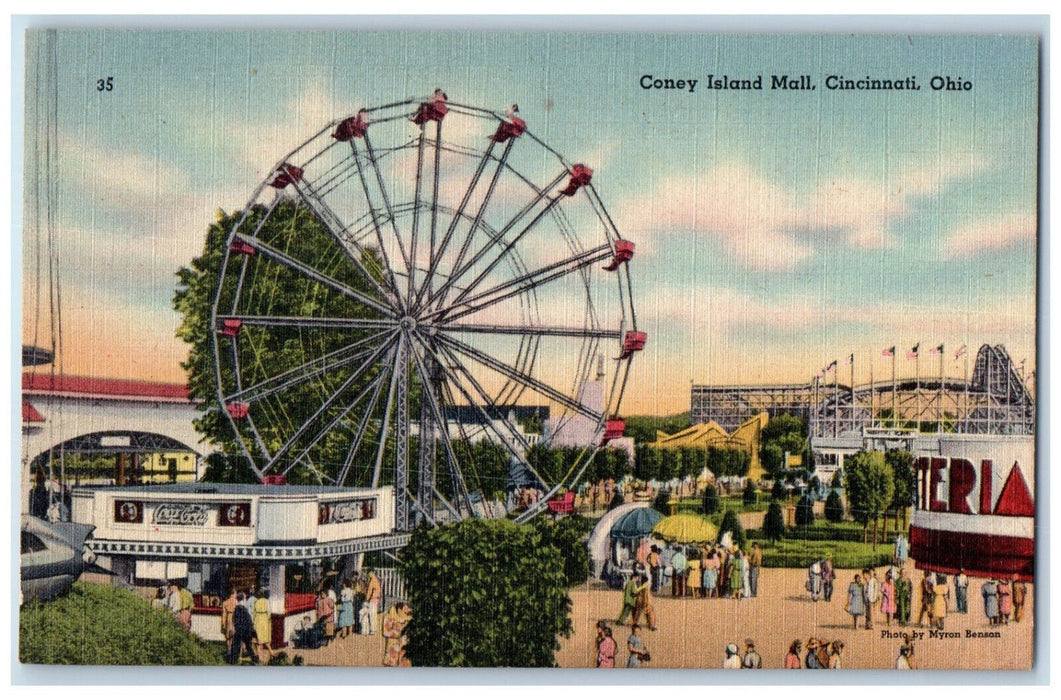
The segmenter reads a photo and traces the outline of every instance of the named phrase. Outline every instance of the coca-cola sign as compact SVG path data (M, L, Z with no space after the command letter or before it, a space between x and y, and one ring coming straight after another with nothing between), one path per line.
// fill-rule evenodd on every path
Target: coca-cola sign
M344 501L320 504L318 511L318 521L320 525L331 524L336 524L373 519L376 513L376 498L368 498L348 501Z
M207 524L209 514L211 509L208 505L199 503L162 503L155 506L153 514L152 523L158 525L195 526L201 527Z

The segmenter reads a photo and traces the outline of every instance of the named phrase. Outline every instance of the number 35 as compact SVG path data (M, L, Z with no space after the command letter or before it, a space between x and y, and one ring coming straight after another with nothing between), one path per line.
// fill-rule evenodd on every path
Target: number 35
M114 77L110 76L106 78L101 78L96 81L96 87L97 91L112 91L114 86L113 83L113 78Z

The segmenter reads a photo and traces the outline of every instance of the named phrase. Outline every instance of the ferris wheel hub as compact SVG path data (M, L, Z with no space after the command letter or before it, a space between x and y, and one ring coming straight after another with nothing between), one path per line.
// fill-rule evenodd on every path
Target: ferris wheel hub
M415 317L408 315L401 317L399 324L401 328L406 331L410 332L416 330L417 326L417 321Z

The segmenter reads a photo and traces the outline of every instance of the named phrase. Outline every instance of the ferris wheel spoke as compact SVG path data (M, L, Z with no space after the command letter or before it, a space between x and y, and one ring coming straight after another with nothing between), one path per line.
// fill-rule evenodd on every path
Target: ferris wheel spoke
M376 381L376 387L370 400L360 420L353 439L345 457L336 483L340 485L344 484L353 463L354 458L360 447L372 417L375 413L384 384L384 380L388 375L389 371L388 367L392 366L395 349L392 349L389 355L382 364L383 369Z
M247 315L218 316L219 320L238 320L244 325L251 326L274 327L292 327L322 329L345 329L392 330L398 327L398 322L392 319L362 319L327 317L277 316Z
M515 335L554 336L584 338L595 338L618 339L622 337L622 332L618 330L595 328L552 326L489 324L439 324L438 330L448 333L469 333L495 335Z
M269 258L347 297L355 300L378 311L388 317L395 316L394 309L382 302L344 284L311 266L300 261L270 246L259 239L251 236L239 235L234 240L245 242L249 244L264 256ZM367 271L362 268L363 274L367 275ZM386 300L386 295L381 295L382 299Z
M409 351L418 369L420 376L421 399L426 398L435 422L445 437L442 441L450 466L450 473L454 489L462 498L470 515L474 512L469 494L461 472L457 467L458 463L450 442L446 421L429 374L419 353L410 346Z
M432 279L453 235L476 188L487 163L490 159L495 144L492 140L490 144L480 160L460 203L451 220L437 250L431 250L428 270L424 283L417 292L414 308L418 308L428 287L428 281ZM486 196L488 200L501 169L500 166L494 176ZM506 157L511 143L506 149L503 157ZM436 140L436 151L440 149ZM479 216L481 216L483 207L481 205Z
M459 391L480 416L483 422L484 429L489 429L498 437L501 444L520 462L533 470L525 456L530 446L519 431L508 421L507 416L502 415L501 419L511 433L510 437L514 437L525 451L521 453L512 446L508 439L493 425L493 421L482 405L496 405L494 400L470 372L464 369L451 350L440 346L437 351L427 348L435 357L443 371L450 379L450 383ZM475 398L465 387L458 373L462 374L475 391L479 398ZM447 360L453 362L452 368L446 364Z
M408 269L408 295L407 308L413 308L414 304L413 296L416 288L415 277L417 255L420 212L420 206L423 170L424 149L426 135L422 129L417 142L417 158L410 238L410 253L411 263Z
M396 401L399 385L403 383L403 377L405 370L403 366L407 361L404 351L405 336L400 333L397 337L397 345L393 354L394 359L391 372L391 379L384 411L384 416L379 438L375 460L371 485L373 489L378 486L384 460L387 437L390 431L390 421Z
M407 270L412 266L406 251L396 224L394 210L374 152L369 134L366 132L363 137L367 158L372 168L392 231L394 239ZM386 248L381 226L377 223L375 229L380 247L388 273L391 277L396 293L400 291L396 276L394 267L391 263ZM358 156L355 140L351 139L349 143L354 153L357 166L364 190L367 204L371 210L375 211L369 192L361 160Z
M250 387L242 388L235 393L224 398L222 403L235 402L249 402L263 399L321 375L357 361L371 353L372 347L366 350L362 348L385 337L387 332L381 332L350 344L321 357L314 359L262 381Z
M456 300L449 306L436 312L435 318L444 318L449 322L490 307L510 298L526 293L550 282L567 276L581 269L610 258L612 254L610 245L603 245L593 249L587 250L563 260L523 274L462 300L462 305L458 306Z
M318 408L288 439L279 450L275 452L262 470L266 471L276 464L278 460L288 453L297 441L305 435L324 413L328 411L338 401L340 396L366 371L375 364L378 358L392 345L397 334L394 334L389 342L379 345L373 352Z
M365 266L364 260L368 258L367 252L356 240L323 200L314 193L311 185L304 179L297 183L292 184L304 205L309 209L344 252L365 279L374 286L382 299L388 299L393 295L397 301L397 287L391 287L389 295ZM380 265L380 273L386 273Z
M548 198L548 193L554 189L564 178L568 174L566 170L545 187L538 191L537 195L505 224L495 235L491 236L489 242L481 248L461 267L454 266L446 281L429 301L429 305L439 305L450 288L454 286L456 282L498 243L503 243L504 236L512 229L531 211L543 200ZM546 206L546 211L552 208L559 199L555 198ZM476 229L471 229L468 234L469 238L474 235ZM535 218L535 222L540 220L540 216Z
M282 473L286 473L305 458L311 449L315 446L330 432L345 419L346 415L366 398L371 391L381 385L384 375L381 374L364 388L352 401L348 403L309 441L293 459L291 463Z
M598 423L603 420L603 416L595 412L544 382L526 374L476 348L448 336L441 334L437 336L439 341L449 346L459 353L477 361L498 373L522 384L536 391L543 396Z

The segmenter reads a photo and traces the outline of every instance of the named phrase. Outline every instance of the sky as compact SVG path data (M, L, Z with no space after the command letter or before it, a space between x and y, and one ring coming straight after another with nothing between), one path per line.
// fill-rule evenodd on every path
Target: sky
M335 119L365 107L428 94L442 86L453 101L499 110L516 101L531 131L571 161L592 165L594 186L622 235L638 244L630 269L639 326L649 334L648 346L636 359L622 408L629 413L670 413L689 409L689 384L804 383L835 359L846 383L854 354L856 382L890 377L891 364L880 351L896 345L899 376L913 376L914 365L901 355L919 342L922 354L943 343L946 374L962 376L967 360L953 357L960 347L1003 344L1028 372L1035 369L1038 116L1038 44L1022 36L649 34L62 30L57 41L58 101L52 139L32 106L27 114L22 324L24 341L49 345L46 264L38 275L38 246L47 217L36 209L36 148L54 143L58 168L50 204L62 292L64 371L70 374L180 382L187 347L173 337L179 319L171 306L176 269L198 255L216 210L242 208L279 158ZM828 90L826 76L916 79L920 91ZM707 89L708 77L763 78L763 91ZM815 91L770 90L771 75L809 75ZM692 90L641 88L648 77L698 81ZM932 90L933 75L971 83L968 90ZM113 90L96 90L101 77L113 77ZM32 47L26 85L35 86ZM935 357L921 372L939 372Z

